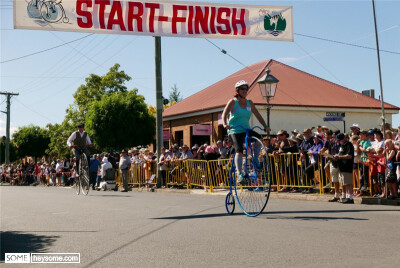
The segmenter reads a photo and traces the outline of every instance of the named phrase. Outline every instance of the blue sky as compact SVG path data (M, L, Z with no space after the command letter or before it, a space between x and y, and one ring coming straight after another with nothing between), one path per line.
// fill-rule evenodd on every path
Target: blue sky
M376 98L380 93L376 51L364 48L349 46L302 36L304 35L350 43L375 49L375 40L372 7L371 1L236 1L196 1L200 2L231 3L263 5L293 5L294 33L294 42L285 42L250 40L210 39L216 46L204 39L194 38L162 38L163 95L167 97L174 83L185 98L241 69L248 65L271 58L312 74L360 92L365 89L375 89ZM128 89L137 88L148 104L155 105L154 39L150 37L95 34L88 36L84 33L50 32L13 29L12 0L1 0L1 62L16 58L59 45L80 38L81 40L39 54L0 64L1 70L1 91L18 92L20 95L12 99L11 112L11 131L31 123L43 127L48 123L59 123L63 120L67 106L73 102L72 94L90 73L105 74L114 63L119 63L122 69L133 78L127 85ZM400 71L400 1L390 1L376 0L376 8L380 49L393 52L381 52L384 100L400 107L399 81ZM0 112L0 136L5 134L5 115ZM5 111L5 96L0 96L0 110ZM400 115L395 115L392 123L396 127L400 125ZM217 47L226 50L230 55L222 54Z

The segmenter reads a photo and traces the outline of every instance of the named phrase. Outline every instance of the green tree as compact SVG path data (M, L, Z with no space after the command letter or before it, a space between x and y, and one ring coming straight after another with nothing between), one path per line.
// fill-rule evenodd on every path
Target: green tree
M105 75L101 76L96 74L92 74L84 80L86 83L80 86L73 95L74 101L66 110L66 116L61 124L49 124L47 127L49 132L50 140L49 148L46 152L50 155L54 155L60 157L65 157L70 155L70 150L66 143L68 138L76 129L77 123L86 121L86 116L93 102L101 100L102 96L120 92L126 92L127 88L124 84L132 78L124 72L119 70L120 66L119 64L114 64Z
M67 124L74 126L79 122L84 122L86 118L86 115L90 108L93 102L101 99L103 95L108 94L119 92L126 92L127 90L124 82L131 80L131 77L127 75L124 71L119 71L120 65L116 64L111 67L107 74L101 76L94 74L90 74L90 76L85 79L86 84L79 86L75 93L73 94L74 100L73 104L68 107L66 112L67 112L65 119Z
M11 163L17 160L17 149L13 141L14 140L11 140L9 146L10 157L10 161ZM5 163L5 142L1 141L0 142L0 146L1 164Z
M48 124L47 127L50 139L49 147L46 151L47 155L57 156L58 158L69 157L70 155L70 150L67 145L67 140L68 138L76 128L68 123L68 121L65 121L61 124Z
M13 141L17 148L17 155L20 159L26 156L31 156L35 158L40 157L46 154L46 151L50 142L50 138L46 129L43 129L38 126L30 125L29 126L25 126L18 129L13 135Z
M126 92L121 92L105 95L98 101L93 102L87 114L86 129L95 145L108 150L115 149L120 149L136 145L147 145L153 141L155 133L155 118L150 114L144 98L142 95L138 95L136 89Z
M171 88L172 92L171 90L169 94L169 99L170 103L174 102L176 103L182 100L183 98L180 93L178 88L177 87L175 83Z

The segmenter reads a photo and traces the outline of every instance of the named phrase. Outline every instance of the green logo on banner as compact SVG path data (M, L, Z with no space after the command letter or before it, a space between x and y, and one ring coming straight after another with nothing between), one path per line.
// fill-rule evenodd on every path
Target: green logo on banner
M268 14L264 16L264 29L268 31L271 34L275 36L277 36L283 32L286 28L286 20L282 15L281 13L277 13L273 12L272 14Z

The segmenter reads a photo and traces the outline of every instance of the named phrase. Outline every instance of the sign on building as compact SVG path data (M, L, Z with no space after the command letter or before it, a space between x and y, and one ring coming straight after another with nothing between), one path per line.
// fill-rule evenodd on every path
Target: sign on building
M14 0L14 28L53 31L62 31L134 35L212 38L252 39L284 41L293 41L293 22L291 6L265 6L230 4L205 3L201 2L161 1L136 1L122 0L118 1L90 0Z
M326 112L326 116L329 117L345 117L345 112Z

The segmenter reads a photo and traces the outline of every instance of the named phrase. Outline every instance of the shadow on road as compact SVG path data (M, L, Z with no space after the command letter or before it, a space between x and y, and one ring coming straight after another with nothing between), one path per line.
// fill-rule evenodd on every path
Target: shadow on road
M132 197L134 196L126 195L120 195L114 194L116 195L112 194L114 195L94 195L92 196L101 197Z
M269 219L267 220L276 219L284 219L303 220L319 220L323 221L336 220L349 220L364 221L369 219L363 218L344 217L321 217L303 216L290 217L280 216L274 216L272 217L266 217L263 219ZM264 216L266 216L265 214Z
M257 218L274 219L289 219L312 220L340 220L338 219L347 220L369 220L365 218L343 217L338 217L320 216L322 217L314 216L282 216L270 217L270 215L298 214L316 214L347 213L370 212L383 212L387 211L391 212L400 211L398 210L393 210L389 209L383 210L365 210L316 210L294 211L272 211L264 212ZM172 216L168 217L152 218L150 219L173 220L195 219L204 218L211 218L229 216L241 216L245 215L241 212L238 212L231 215L226 214L228 213L208 214L185 215L183 216Z
M38 235L27 233L8 231L4 232L0 232L0 238L1 250L0 261L5 261L5 253L19 253L42 252L46 252L50 246L52 246L59 236L50 236Z
M240 212L230 215L226 213L210 214L188 215L182 216L161 217L159 218L150 218L152 219L171 220L177 220L192 219L209 218L222 217L229 216L227 217L235 216L244 215L244 214Z

